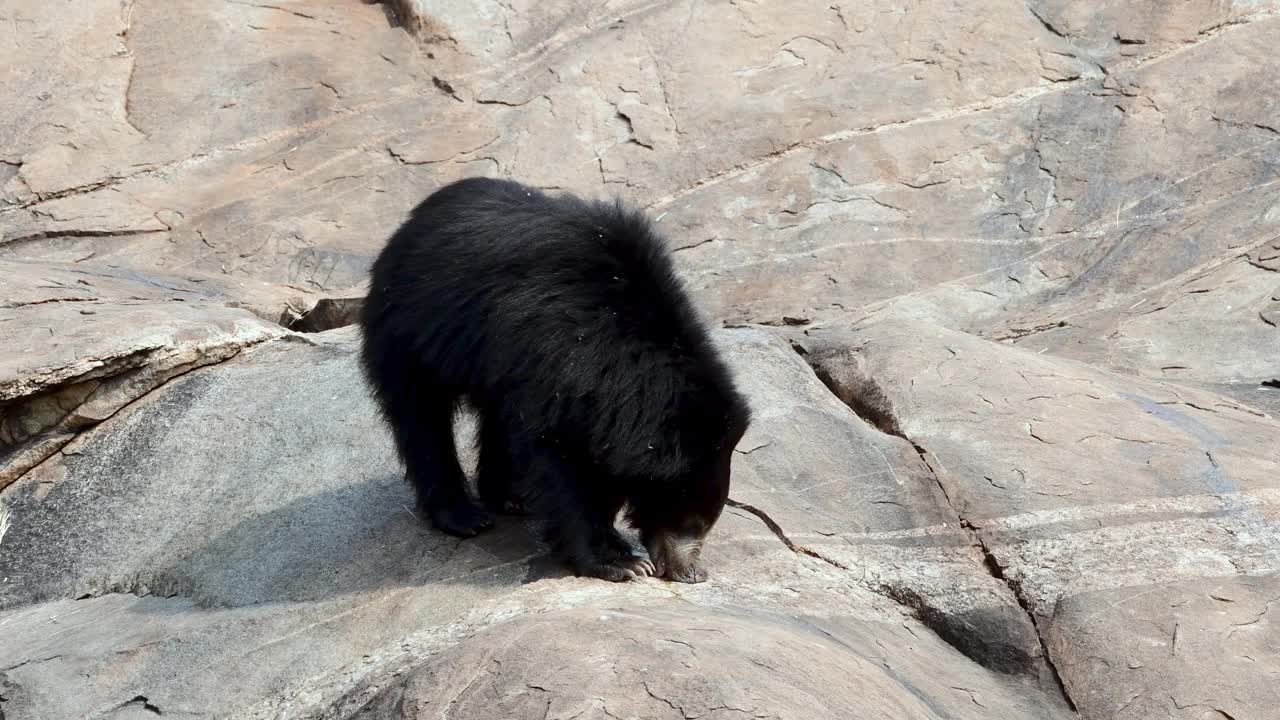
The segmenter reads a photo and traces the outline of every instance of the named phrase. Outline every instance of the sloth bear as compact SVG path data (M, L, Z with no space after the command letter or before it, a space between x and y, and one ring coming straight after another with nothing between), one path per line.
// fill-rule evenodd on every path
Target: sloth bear
M677 278L665 243L641 212L616 203L592 202L567 194L554 196L513 181L470 177L441 188L415 208L372 265L370 291L361 312L363 369L390 426L420 507L438 529L466 538L492 527L492 512L520 513L526 506L543 521L551 547L578 575L621 581L651 575L684 583L707 579L699 560L703 540L728 500L732 452L748 426L750 412ZM470 499L451 433L455 407L464 397L480 411L479 506ZM615 529L615 519L623 508L645 547L636 547Z

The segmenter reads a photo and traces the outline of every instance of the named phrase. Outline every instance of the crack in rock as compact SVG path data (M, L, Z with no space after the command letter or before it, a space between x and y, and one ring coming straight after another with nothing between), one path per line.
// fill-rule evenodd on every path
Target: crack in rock
M904 440L915 450L961 528L965 530L972 544L982 555L987 573L1007 588L1030 622L1043 659L1063 699L1074 712L1076 707L1053 661L1030 603L1019 582L1006 576L1002 567L977 528L960 513L945 483L930 459L928 450L906 434L887 394L872 377L859 369L836 378L825 362L837 359L832 355L856 352L857 348L839 347L833 352L812 352L793 339L790 345L813 370L816 376L834 396L870 425L884 433ZM884 594L915 611L918 619L946 641L955 631L954 619L923 604L910 597L910 592L895 588ZM991 659L984 656L975 657L969 653L981 649L968 644L957 646L950 643L967 656L985 666ZM939 624L947 634L936 629ZM966 639L973 633L964 633Z
M987 668L1008 675L1026 674L1034 669L1036 658L1022 648L1009 642L994 641L982 632L981 624L989 625L1008 621L1004 616L998 615L983 617L981 612L977 611L954 614L941 607L933 600L908 587L881 583L873 589L912 611L916 618L941 639L970 659Z
M989 339L1000 342L1005 342L1020 339L1033 335L1058 329L1070 327L1069 323L1063 320L1045 323L1029 327L1012 327L1003 332L998 333L991 335Z
M48 230L15 237L0 239L0 246L11 246L43 240L58 238L103 238L126 237L162 233L168 230L158 229L81 230L68 229L66 230Z
M160 708L150 702L148 697L143 695L138 695L131 699L121 704L112 709L112 713L129 708L138 708L146 712L156 715L162 715Z
M631 117L620 109L616 103L610 103L613 107L615 114L615 118L621 121L625 127L627 135L627 143L634 144L649 150L654 150L653 144L641 141L637 135L635 126Z
M460 102L464 102L450 82L433 75L431 79L434 86L456 101Z

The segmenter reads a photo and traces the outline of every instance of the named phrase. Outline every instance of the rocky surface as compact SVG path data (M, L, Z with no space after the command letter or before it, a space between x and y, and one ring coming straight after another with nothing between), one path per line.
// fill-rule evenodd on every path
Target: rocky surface
M823 2L392 2L87 0L75 3L11 2L1 8L0 229L0 501L12 515L0 538L0 717L653 718L815 717L1260 720L1275 716L1280 643L1274 612L1280 592L1280 140L1280 2L982 1L965 5ZM463 543L422 525L355 366L353 318L371 256L412 205L444 181L479 173L593 194L620 194L648 207L671 238L681 270L710 317L758 416L736 455L732 501L707 550L710 582L609 584L567 578L519 522Z
M897 698L908 718L924 707L941 717L983 717L964 686L1011 718L1042 706L1066 711L1032 625L1008 587L987 572L981 555L950 512L935 478L908 443L873 430L831 395L786 341L757 330L723 331L722 339L762 415L740 449L734 503L707 552L715 580L695 587L655 581L620 586L565 577L520 522L473 541L461 542L426 529L412 513L412 499L358 379L353 330L269 343L215 367L178 378L111 420L113 430L92 432L20 480L5 494L15 516L0 565L8 635L0 664L14 690L13 713L42 709L57 716L93 715L140 694L165 713L271 716L289 709L336 717L395 693L402 679L436 671L417 667L463 637L479 633L461 663L496 652L486 637L506 643L517 619L563 666L554 681L603 695L602 703L638 701L600 686L596 656L555 650L556 642L580 643L576 631L558 642L546 629L576 627L575 617L622 610L635 634L686 642L691 658L708 641L701 663L666 669L701 685L704 702L736 706L753 682L731 691L716 678L739 677L743 660L721 657L731 638L759 632L775 637L780 653L804 653L823 634L804 623L835 623L823 650L836 663L825 682L795 660L747 647L765 666L790 665L772 684L806 675L818 688L855 668L866 677L850 690ZM782 715L843 704L846 696L800 698L754 688L759 711ZM681 645L630 648L626 638L601 635L598 653L625 656L634 673ZM69 697L62 688L77 667L96 667L94 684ZM954 666L954 677L936 675L933 663Z
M1118 376L1037 353L1005 349L969 335L890 316L834 338L816 330L798 341L836 392L887 431L917 442L962 522L1040 628L1069 695L1085 717L1132 718L1216 712L1226 717L1266 717L1280 643L1266 616L1276 594L1275 570L1280 560L1280 458L1274 450L1280 424L1262 412L1221 397L1172 383Z

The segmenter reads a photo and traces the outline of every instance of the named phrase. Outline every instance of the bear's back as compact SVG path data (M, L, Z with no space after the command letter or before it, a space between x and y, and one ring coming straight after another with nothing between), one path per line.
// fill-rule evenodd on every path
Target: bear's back
M375 264L370 301L379 303L425 360L454 384L485 388L491 393L543 395L529 386L557 386L552 394L568 399L587 393L598 395L665 394L684 384L683 372L713 362L707 335L677 276L666 244L643 214L616 203L589 201L570 195L552 195L510 180L471 178L443 187L418 206Z

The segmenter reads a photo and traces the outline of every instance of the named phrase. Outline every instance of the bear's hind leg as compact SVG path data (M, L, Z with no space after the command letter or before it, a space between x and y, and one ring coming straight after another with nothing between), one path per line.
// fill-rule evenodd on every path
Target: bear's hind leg
M454 400L448 393L424 391L413 397L397 397L387 409L399 450L405 464L407 477L415 488L419 506L430 518L434 526L447 533L461 537L472 537L493 526L493 518L471 500L466 491L465 477L458 461L452 430Z
M516 482L516 467L511 458L511 452L508 447L509 437L501 417L496 409L483 408L481 412L479 464L477 481L478 493L483 504L491 512L512 515L527 515L529 500L517 486L525 484Z

